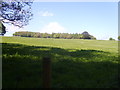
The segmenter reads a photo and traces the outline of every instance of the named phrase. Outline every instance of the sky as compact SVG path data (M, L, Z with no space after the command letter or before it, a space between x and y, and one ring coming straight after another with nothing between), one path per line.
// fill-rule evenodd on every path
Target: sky
M29 25L25 26L25 27L20 29L12 25L11 26L7 25L7 30L8 32L4 35L7 36L12 36L13 33L19 31L24 31L39 32L43 33L45 32L50 33L54 32L55 33L81 33L85 31L94 36L99 40L107 40L111 37L117 40L118 34L118 2L34 2L32 6L32 11L33 15L32 20L29 21Z

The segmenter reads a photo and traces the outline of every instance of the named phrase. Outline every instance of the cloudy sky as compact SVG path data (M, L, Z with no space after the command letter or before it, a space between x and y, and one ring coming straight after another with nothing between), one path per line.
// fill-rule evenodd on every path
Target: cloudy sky
M32 6L32 11L34 15L32 20L28 23L30 24L21 29L18 29L17 27L5 25L7 26L7 31L6 36L12 36L13 33L17 31L24 31L41 32L45 32L50 33L54 32L56 33L60 32L71 33L82 33L83 31L87 31L92 35L96 37L97 39L102 40L107 40L111 37L115 39L117 39L118 33L118 2L34 2Z

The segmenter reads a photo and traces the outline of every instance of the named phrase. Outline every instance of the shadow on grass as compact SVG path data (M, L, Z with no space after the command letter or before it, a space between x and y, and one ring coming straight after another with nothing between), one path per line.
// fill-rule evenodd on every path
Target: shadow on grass
M118 58L114 56L110 56L110 54L111 53L97 50L83 50L65 49L53 47L35 46L29 46L20 44L4 43L2 45L2 52L3 74L3 88L41 88L42 86L42 61L42 57L51 57L52 61L52 87L55 88L103 88L107 88L118 87L119 82L118 81L118 64L113 62L117 62Z

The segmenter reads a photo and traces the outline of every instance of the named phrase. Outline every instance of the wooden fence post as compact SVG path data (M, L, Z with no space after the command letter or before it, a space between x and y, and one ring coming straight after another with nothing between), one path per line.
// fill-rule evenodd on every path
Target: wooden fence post
M43 66L42 69L43 67L42 71L43 69L43 78L42 76L43 80L43 88L50 88L51 86L51 58L49 57L43 57L43 64L42 62Z

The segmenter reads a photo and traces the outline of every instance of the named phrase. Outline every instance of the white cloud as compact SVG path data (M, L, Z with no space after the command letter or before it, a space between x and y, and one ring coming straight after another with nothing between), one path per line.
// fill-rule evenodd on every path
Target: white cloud
M40 14L40 16L54 16L54 14L48 11L41 11Z
M50 33L54 32L55 33L61 33L66 32L66 29L57 22L50 22L49 24L43 27L40 31L40 32L45 33L45 32Z

